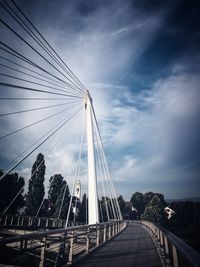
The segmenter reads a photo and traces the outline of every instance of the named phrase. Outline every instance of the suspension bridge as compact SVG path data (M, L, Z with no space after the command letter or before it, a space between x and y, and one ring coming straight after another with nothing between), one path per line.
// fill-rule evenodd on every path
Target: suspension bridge
M41 202L36 213L32 216L9 215L8 211L24 189L24 184L13 197L8 205L3 209L0 219L0 266L66 266L74 264L78 266L148 266L200 266L200 256L182 241L168 231L149 222L143 221L128 222L123 220L114 185L111 179L99 125L96 115L92 97L89 91L35 26L17 3L12 0L8 1L0 0L0 91L1 111L0 115L1 125L1 150L5 152L5 158L2 158L1 166L4 170L0 180L6 179L9 174L15 170L21 171L26 168L39 149L47 151L46 161L57 166L57 160L64 161L63 166L57 168L68 169L67 176L72 177L71 195L65 220L60 218L60 212L57 218L48 218L39 216L44 203L44 198ZM73 204L73 196L76 196L75 187L79 179L88 197L87 218L86 224L80 226L76 219L76 205L74 215L74 222L70 221L70 214ZM68 165L64 162L67 151L69 151L72 159ZM66 186L64 190L60 208L61 212L64 204ZM44 161L31 174L31 178L39 171ZM103 202L98 200L102 196Z

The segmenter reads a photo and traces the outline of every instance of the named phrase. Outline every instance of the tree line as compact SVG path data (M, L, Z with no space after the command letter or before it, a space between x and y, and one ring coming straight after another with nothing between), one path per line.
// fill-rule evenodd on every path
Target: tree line
M32 216L37 216L52 217L62 219L66 219L71 195L66 179L60 174L55 174L50 177L47 195L47 199L44 199L45 193L44 181L45 179L45 173L46 169L44 155L39 152L31 170L31 176L28 185L28 192L24 195L24 189L25 181L23 177L19 177L17 172L9 174L0 181L0 207L1 213L5 212L5 208L7 214L16 214L21 212L23 215ZM164 200L164 196L162 194L149 192L143 195L142 193L137 192L133 194L129 203L125 202L122 196L119 196L118 199L123 218L135 219L142 216L144 218L153 220L154 222L161 223L162 219L161 212L166 204ZM112 213L111 209L112 199L107 197L102 197L99 201L101 221L106 221L109 219L107 214L111 214ZM78 202L79 210L77 221L86 222L87 206L87 196L84 194L81 201ZM137 211L136 213L132 210L133 206ZM70 216L71 220L73 216L71 212ZM0 171L0 174L3 175L3 171ZM15 201L12 200L16 197ZM21 190L21 193L17 193ZM107 201L107 207L105 206Z
M52 217L62 219L66 219L71 195L66 179L60 174L55 174L50 177L48 190L46 199L44 199L45 193L44 181L46 169L44 155L39 153L32 167L28 186L28 190L26 194L24 194L24 189L25 181L23 177L19 176L17 172L9 174L0 181L0 213L13 215L20 214L29 216ZM181 237L198 250L200 250L198 241L200 236L200 203L195 203L191 201L183 201L168 203L164 198L163 194L151 192L143 193L139 192L135 192L131 197L130 201L125 201L121 194L118 198L119 205L121 210L123 219L143 219L148 220L165 227ZM78 203L78 212L76 220L83 223L87 223L87 197L85 193L82 198ZM108 210L111 205L109 204L112 200L107 197L102 197L99 201L101 221L107 221L108 220L105 202L108 203ZM170 206L175 212L175 214L169 221L166 217L164 210L165 206ZM71 209L69 219L74 220L74 215ZM4 174L0 169L0 177ZM111 213L111 209L107 212Z
M69 206L70 194L67 182L66 182L61 174L55 174L49 178L49 188L47 193L48 195L47 199L44 199L45 193L44 181L45 177L45 173L46 169L44 155L41 153L39 153L32 167L31 172L31 176L29 180L28 187L28 192L24 195L24 189L25 181L23 177L19 177L18 173L12 173L5 176L0 182L0 210L1 214L5 212L5 208L7 214L21 214L29 216L41 216L58 218L62 219L66 218L67 206ZM3 175L3 171L1 169L0 175ZM15 201L12 200L16 197ZM22 191L19 193L20 189ZM63 204L61 208L61 203Z
M16 215L17 214L35 217L51 217L61 219L66 219L70 202L71 194L66 179L60 174L55 174L50 177L47 195L47 199L44 199L45 193L45 185L44 187L45 173L46 169L44 155L39 152L31 170L31 176L29 180L27 193L25 195L24 192L25 179L17 174L17 172L6 175L0 182L0 214ZM87 223L87 204L88 202L86 194L83 194L81 201L79 199L77 203L78 208L78 212L76 215L76 221ZM101 208L101 221L107 221L108 219L106 213L105 200L103 196L99 201ZM73 221L75 218L71 207L69 214L69 220ZM76 199L73 195L72 200L72 204L76 204ZM111 202L110 198L106 197L107 203ZM2 170L0 170L0 177L4 174Z

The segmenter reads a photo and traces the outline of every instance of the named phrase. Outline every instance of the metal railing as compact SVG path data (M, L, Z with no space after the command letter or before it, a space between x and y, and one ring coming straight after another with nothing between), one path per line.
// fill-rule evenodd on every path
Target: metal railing
M158 226L150 222L141 220L143 221L137 221L138 225L139 224L143 227L148 231L150 232L160 255L164 266L183 267L200 267L200 254L188 245L182 240L164 228L160 226Z
M38 217L20 216L14 215L16 216L10 215L5 215L7 216L0 217L0 227L6 228L12 228L39 229L45 229L60 228L64 228L66 223L66 221L64 220L54 218ZM73 222L69 222L69 226L73 226ZM76 225L81 225L81 223L76 223Z
M103 223L92 225L80 226L72 227L64 229L50 230L7 238L0 239L0 260L1 266L7 265L22 266L61 266L65 264L70 265L104 243L109 240L120 232L126 227L126 223L123 221L114 221L107 223Z

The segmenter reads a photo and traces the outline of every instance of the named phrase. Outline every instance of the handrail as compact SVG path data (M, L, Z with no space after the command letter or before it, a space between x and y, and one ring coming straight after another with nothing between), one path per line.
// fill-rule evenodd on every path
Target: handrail
M56 218L40 217L36 217L13 215L5 215L1 217L0 218L0 227L14 228L16 228L16 227L21 229L25 228L26 229L39 229L41 228L46 229L59 228L63 228L67 222L64 220Z
M169 266L176 266L174 267L183 266L190 266L199 267L200 265L200 254L182 240L172 233L163 227L157 225L152 223L152 222L145 221L141 220L143 221L137 222L140 224L148 230L153 234L152 236L157 243L158 247L160 248L161 256L163 255L164 257L165 263L167 262ZM185 263L188 262L188 265Z
M36 239L38 238L47 236L56 234L65 233L72 231L78 230L82 230L99 226L105 226L113 224L109 222L104 222L106 223L95 224L91 225L77 226L72 227L64 228L53 230L48 230L35 233L26 234L18 236L10 237L8 238L0 239L0 247L2 244L6 244L21 241L21 240ZM120 222L124 222L122 221L117 221Z
M29 264L29 255L34 258L35 266L43 267L53 262L53 266L61 266L67 263L68 265L73 263L93 250L112 238L126 228L126 221L113 221L97 224L80 226L76 226L53 230L43 230L40 232L36 232L23 235L0 239L0 255L3 253L8 253L8 259L2 259L3 263L0 256L0 263L8 265L20 266L21 260ZM17 256L10 257L10 255L16 255L17 252ZM14 249L15 253L12 253Z
M186 243L175 235L162 227L160 227L166 234L168 239L180 252L186 256L193 265L199 267L200 265L200 254L197 252L191 247Z

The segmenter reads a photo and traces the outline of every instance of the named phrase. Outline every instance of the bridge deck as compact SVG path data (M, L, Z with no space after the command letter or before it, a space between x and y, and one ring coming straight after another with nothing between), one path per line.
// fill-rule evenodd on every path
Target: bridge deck
M156 248L148 232L144 229L136 224L130 223L124 231L114 238L109 242L98 249L76 264L74 266L89 267L108 267L113 266L118 267L131 267L135 266L140 267L159 267L163 266L162 264Z

